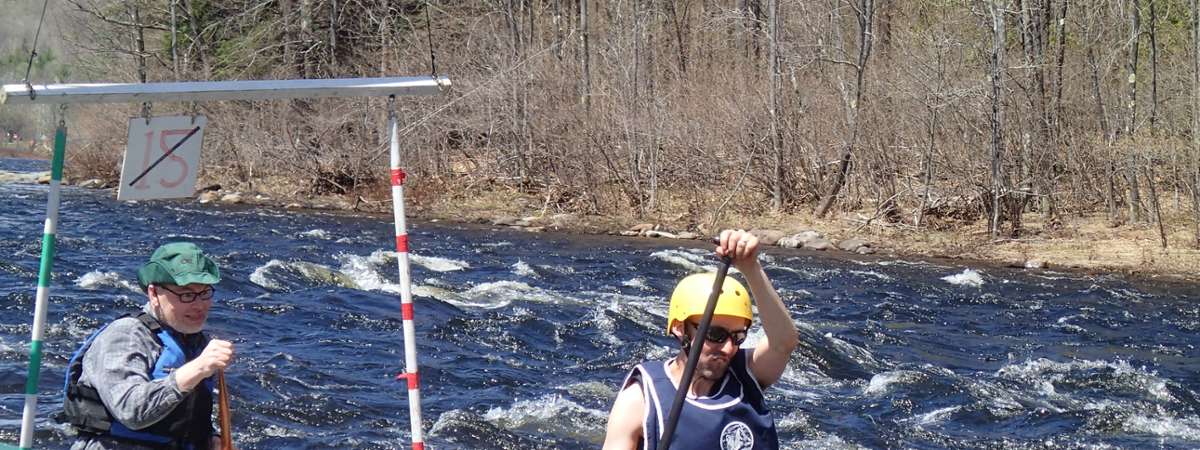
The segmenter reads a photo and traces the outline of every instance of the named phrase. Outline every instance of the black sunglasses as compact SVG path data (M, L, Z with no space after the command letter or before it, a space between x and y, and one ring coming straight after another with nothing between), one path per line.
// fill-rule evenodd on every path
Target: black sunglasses
M723 344L731 338L735 346L739 346L747 339L748 333L745 329L734 331L730 331L721 327L710 325L704 337L709 342L719 344ZM698 329L698 324L687 322L692 329Z
M199 300L209 301L213 299L215 292L215 288L210 285L205 290L198 292L187 292L183 293L177 292L163 285L155 285L159 288L161 288L175 295L179 300L179 302L186 304Z

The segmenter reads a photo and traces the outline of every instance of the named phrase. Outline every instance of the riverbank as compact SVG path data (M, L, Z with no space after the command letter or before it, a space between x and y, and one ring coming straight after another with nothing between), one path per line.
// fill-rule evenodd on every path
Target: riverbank
M663 213L655 221L633 216L571 216L560 220L565 231L618 234L622 231L649 224L670 235L694 230L701 236L715 234L717 228L736 226L747 229L777 231L787 236L814 230L834 244L856 239L868 242L875 252L901 258L936 258L971 260L1003 266L1096 273L1114 272L1141 278L1163 278L1195 282L1200 281L1200 250L1195 247L1195 235L1185 211L1164 216L1169 246L1163 250L1157 225L1151 222L1113 226L1102 214L1063 216L1052 226L1047 226L1040 214L1029 213L1024 216L1025 235L1018 239L992 239L987 232L986 221L957 222L950 228L939 230L868 219L875 211L848 211L819 220L806 210L799 213L744 216L726 213L712 230L707 229L713 218ZM418 218L489 224L498 217L517 217L529 220L535 231L557 213L540 209L536 199L478 196L457 203L435 202L408 209ZM846 253L832 247L827 252ZM699 224L698 229L688 229L692 224Z
M832 253L878 253L903 258L938 258L968 260L1004 266L1097 273L1116 272L1128 276L1200 281L1200 255L1185 204L1181 211L1168 207L1164 217L1168 246L1164 250L1157 225L1152 222L1114 225L1101 214L1063 215L1051 226L1043 222L1041 214L1025 214L1025 234L1017 239L991 239L984 221L944 221L933 227L919 227L869 218L873 211L845 211L820 220L807 211L788 214L744 215L731 210L716 218L663 211L648 218L630 214L589 215L557 210L536 197L512 191L478 192L466 195L410 188L405 211L412 220L461 222L509 227L534 232L561 232L634 235L643 238L697 238L714 234L721 228L738 227L765 232L768 243L799 234L817 234L830 244L805 247ZM255 183L267 189L245 192L210 185L207 191L198 193L196 201L206 204L241 203L297 209L316 209L387 215L393 206L386 190L368 190L345 195L305 196L282 180ZM78 180L78 185L91 188L110 188L116 181ZM3 182L34 182L31 173L0 177ZM839 243L862 242L845 250L837 249Z
M45 153L34 150L28 147L20 147L0 145L0 158L32 159L39 160L45 160L49 158Z

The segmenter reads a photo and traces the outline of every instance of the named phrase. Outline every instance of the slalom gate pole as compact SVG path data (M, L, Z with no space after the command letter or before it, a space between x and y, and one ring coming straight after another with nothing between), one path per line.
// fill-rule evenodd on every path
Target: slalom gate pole
M19 444L21 450L32 450L37 408L38 388L50 284L55 250L57 224L61 195L61 184L64 161L66 138L65 111L64 119L60 120L55 133L55 139L44 229L33 325L30 350L29 365L25 389L25 398Z
M657 450L668 450L681 412L685 402L704 343L704 337L708 332L718 299L722 289L732 259L727 256L722 258L722 263L718 271L700 323L690 345L689 354L687 362L675 395L663 433L658 443Z
M388 101L388 109L390 148L391 187L393 200L397 258L401 295L401 306L405 351L405 372L396 377L406 379L408 392L413 450L424 450L420 399L419 380L415 339L414 314L411 291L408 236L406 228L403 185L406 175L400 164L398 127L394 96L389 96Z

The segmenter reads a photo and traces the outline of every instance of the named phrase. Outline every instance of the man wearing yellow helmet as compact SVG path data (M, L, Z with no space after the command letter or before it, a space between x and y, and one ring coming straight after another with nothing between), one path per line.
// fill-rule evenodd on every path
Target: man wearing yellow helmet
M797 328L758 261L758 238L743 230L724 230L715 249L717 256L731 258L733 266L742 273L750 287L749 292L733 278L727 277L724 281L689 391L671 446L679 449L715 449L728 450L777 449L778 445L773 419L764 402L763 391L780 378L798 342ZM610 413L604 446L604 450L656 448L687 361L689 347L703 313L715 281L715 274L695 274L682 279L672 293L666 332L681 341L681 351L669 361L649 361L638 365L627 377ZM755 299L766 337L751 348L740 348L753 319L751 296Z

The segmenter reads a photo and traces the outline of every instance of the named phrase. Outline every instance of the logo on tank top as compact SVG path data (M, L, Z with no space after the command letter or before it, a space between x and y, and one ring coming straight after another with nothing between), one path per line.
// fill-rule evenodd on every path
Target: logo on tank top
M754 443L754 437L748 425L739 421L735 421L726 425L721 432L720 441L720 448L723 450L748 450L752 448Z

